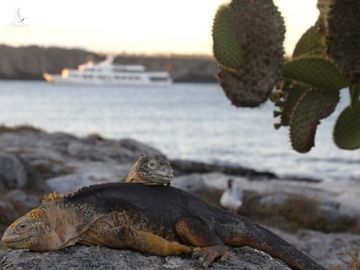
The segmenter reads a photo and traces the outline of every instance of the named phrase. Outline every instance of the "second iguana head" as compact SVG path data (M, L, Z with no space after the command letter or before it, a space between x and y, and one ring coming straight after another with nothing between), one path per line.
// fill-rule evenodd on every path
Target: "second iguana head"
M150 185L168 185L174 176L173 171L169 162L164 158L160 156L153 156L142 154L131 168L126 178L125 177L125 182L140 183Z

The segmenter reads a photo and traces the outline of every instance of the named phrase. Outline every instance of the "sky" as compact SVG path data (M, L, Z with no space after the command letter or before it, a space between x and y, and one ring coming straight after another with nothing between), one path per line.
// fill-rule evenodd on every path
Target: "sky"
M97 1L69 0L0 0L0 43L17 46L34 44L42 46L51 46L78 47L104 53L143 53L150 54L154 53L167 54L212 54L211 28L213 18L218 6L230 0L183 0L179 1L171 0L106 0ZM291 54L296 42L301 35L309 26L313 25L318 15L316 7L316 0L273 0L285 18L287 30L285 42L285 49L287 54ZM15 17L18 9L21 17ZM22 23L17 23L19 19L24 19Z

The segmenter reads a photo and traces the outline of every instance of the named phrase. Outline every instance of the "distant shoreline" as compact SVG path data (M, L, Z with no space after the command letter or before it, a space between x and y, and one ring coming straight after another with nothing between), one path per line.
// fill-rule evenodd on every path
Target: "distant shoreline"
M0 79L25 80L43 80L41 75L45 72L55 74L60 73L63 68L76 68L78 65L88 61L98 62L104 59L104 55L80 49L71 49L56 47L43 47L35 46L15 47L4 45L0 45L0 55L3 64L0 67ZM140 64L145 66L147 70L165 70L169 72L174 82L209 83L216 83L217 65L213 58L208 56L198 55L191 56L187 55L142 55L118 54L115 59L115 64Z

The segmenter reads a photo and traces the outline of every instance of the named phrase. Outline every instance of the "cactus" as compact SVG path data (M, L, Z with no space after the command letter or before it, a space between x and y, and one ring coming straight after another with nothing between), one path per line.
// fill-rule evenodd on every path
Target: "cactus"
M337 146L344 149L353 149L360 148L360 39L359 31L360 27L360 0L318 0L318 8L320 12L318 21L304 33L295 48L292 59L284 64L282 70L282 81L279 71L282 66L281 58L282 52L281 44L284 36L284 30L282 18L271 0L232 0L231 4L221 7L216 15L213 28L214 48L214 54L219 63L219 81L226 95L235 106L255 107L264 102L269 98L277 107L273 117L280 117L280 121L274 127L288 126L292 148L301 153L307 153L314 145L316 130L321 120L329 116L335 109L339 101L340 90L349 86L351 97L351 105L344 110L337 120L334 131L334 139ZM280 89L273 90L274 85L279 85Z
M279 117L280 115L280 126L288 126L290 123L294 108L297 103L298 103L299 99L311 89L310 87L303 84L298 83L290 81L285 81L283 87L282 85L282 90L284 94L284 99L280 102L279 106L280 112Z
M326 54L326 40L325 29L321 24L320 22L317 22L314 26L310 27L302 36L296 45L296 46L293 53L293 58L294 58L305 55L321 55L325 56Z
M360 18L360 0L336 0L331 7L328 20L329 24L328 29L328 53L336 62L349 80L353 83L360 82Z
M350 106L345 109L340 115L336 122L334 130L334 135L333 133L335 144L340 148L350 150L360 148L360 101L354 106Z
M235 106L255 107L266 101L270 94L274 86L279 80L281 76L282 59L283 55L284 26L283 19L271 0L233 0L230 5L220 7L215 17L213 28L214 50L214 54L220 65L219 80L227 96ZM227 31L221 29L228 27Z
M317 7L319 10L319 20L321 24L326 28L324 29L328 29L328 18L331 7L335 0L318 0Z
M242 61L241 60L241 47L235 31L234 12L232 8L228 5L222 5L218 10L215 16L212 32L214 37L213 51L215 57L221 66L231 69L237 69L241 68Z
M317 126L320 122L320 120L330 115L334 110L339 100L339 92L327 92L315 90L311 90L301 97L296 105L291 118L290 125L290 137L293 148L300 153L307 153L314 145L314 140Z
M337 91L342 88L347 87L349 83L344 76L336 66L330 59L322 57L316 56L312 56L310 57L303 57L297 58L285 64L283 70L283 74L284 78L291 80L297 81L302 83L310 85L318 89L323 89L327 91Z
M245 71L243 72L236 72L236 73L220 67L218 77L221 85L227 97L232 103L234 105L238 107L256 107L260 104L266 101L271 91L269 88L265 89L263 87L263 83L268 83L267 78L264 78L264 80L253 78L253 76L261 77L261 75L257 73L254 74L255 70L254 69L251 75ZM273 81L271 82L275 84L277 82Z

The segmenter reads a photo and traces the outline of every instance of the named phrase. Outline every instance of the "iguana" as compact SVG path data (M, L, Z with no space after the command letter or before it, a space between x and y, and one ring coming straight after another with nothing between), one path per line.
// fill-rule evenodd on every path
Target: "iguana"
M141 183L147 185L169 185L171 180L173 177L173 171L169 162L164 158L160 156L153 156L142 154L140 156L134 164L129 171L128 175L124 178L124 182L135 183Z
M121 249L126 248L161 256L167 256L185 253L192 253L200 258L200 262L206 267L216 258L226 259L228 255L225 245L238 247L246 245L265 252L283 261L295 270L325 270L321 266L289 244L268 230L244 217L234 215L225 210L219 209L208 205L192 194L169 186L152 186L135 183L108 183L83 188L73 194L63 197L52 193L44 200L39 207L31 211L11 224L1 239L7 247L14 249L28 249L38 251L46 251L64 248L78 243L88 245L98 245Z

